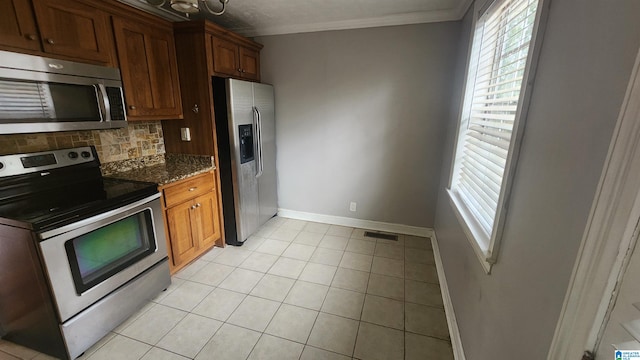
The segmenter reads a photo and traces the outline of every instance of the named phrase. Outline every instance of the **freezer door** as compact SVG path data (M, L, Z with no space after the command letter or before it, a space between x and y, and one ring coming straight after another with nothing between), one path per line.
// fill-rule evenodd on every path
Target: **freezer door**
M254 106L259 114L259 148L260 164L259 168L261 173L258 179L259 197L259 225L263 224L277 213L277 190L276 167L275 119L274 102L274 94L273 85L254 83Z
M258 182L256 178L257 164L255 156L247 157L247 145L256 147L256 132L257 128L253 108L253 88L252 83L239 80L227 79L227 92L229 131L232 158L231 162L235 209L237 236L237 241L241 242L245 240L259 228L259 211ZM242 144L241 141L246 141L253 138L254 144ZM241 147L243 147L245 156L241 156ZM247 134L247 128L251 129L251 134Z

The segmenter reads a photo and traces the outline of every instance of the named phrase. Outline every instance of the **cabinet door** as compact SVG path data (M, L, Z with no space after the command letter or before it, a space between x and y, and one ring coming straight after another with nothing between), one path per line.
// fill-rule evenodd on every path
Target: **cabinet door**
M40 50L40 43L33 12L30 1L20 0L0 0L0 44L21 49Z
M259 81L260 75L259 52L248 48L240 47L239 52L241 76L246 79Z
M192 202L186 202L166 210L168 228L171 246L171 253L174 266L178 266L193 259L198 249L198 245L194 237L192 222L193 213L194 211Z
M216 37L212 37L213 61L214 72L220 74L224 74L232 76L240 76L240 71L238 55L239 50L236 44Z
M128 113L130 120L146 120L177 119L182 118L182 111L175 48L172 30L151 26L130 20L114 18L113 23L119 61Z
M66 0L33 0L34 8L42 39L42 44L45 52L105 63L110 63L109 33L107 23L107 15L103 12L92 7L76 1Z
M219 218L217 204L217 199L214 191L198 197L194 201L196 207L194 213L194 229L197 228L198 238L201 251L214 245L216 240L220 239L221 234L219 224Z

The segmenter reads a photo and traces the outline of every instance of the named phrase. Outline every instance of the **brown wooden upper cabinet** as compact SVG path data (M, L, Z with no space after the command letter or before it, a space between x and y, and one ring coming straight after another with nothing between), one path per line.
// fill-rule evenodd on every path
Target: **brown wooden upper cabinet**
M254 50L216 36L211 36L213 55L213 63L214 73L218 75L225 75L252 80L259 81L259 52Z
M36 25L31 2L23 0L0 0L0 44L10 47L14 47L19 49L36 50L40 50L40 37Z
M169 153L207 155L213 156L217 159L217 151L214 108L213 103L214 96L211 77L214 76L238 78L253 81L260 81L259 53L263 45L226 29L209 21L195 20L196 21L177 22L173 24L180 79L180 84L184 113L183 121L165 121L162 125L166 151ZM191 141L183 141L180 134L183 127L191 128L192 137ZM237 69L244 69L244 74ZM216 178L220 173L216 172Z
M83 3L72 0L0 0L0 45L12 48L37 51L74 58L91 62L109 64L111 60L110 30L108 26L108 16L105 12Z
M241 77L246 79L260 81L260 75L259 52L252 49L247 48L243 47L239 47L239 57L240 61Z
M80 59L109 63L111 55L109 41L108 15L104 12L86 4L70 0L33 0L37 23L40 29L41 39L44 51L49 53L68 56Z
M154 120L179 119L183 118L175 49L172 27L158 27L130 19L113 17L113 25L119 62L127 107L127 113L130 120Z
M188 41L199 48L194 50L178 44L180 56L192 59L194 55L200 59L202 55L206 56L207 67L209 76L231 77L251 81L260 81L260 52L262 45L250 39L237 34L209 21L197 20L174 23L175 34L177 41ZM205 42L203 50L202 44L203 40ZM199 52L206 49L206 53Z
M104 65L120 67L127 107L127 113L130 120L166 120L183 118L173 30L171 23L115 1L91 0L0 0L0 49Z

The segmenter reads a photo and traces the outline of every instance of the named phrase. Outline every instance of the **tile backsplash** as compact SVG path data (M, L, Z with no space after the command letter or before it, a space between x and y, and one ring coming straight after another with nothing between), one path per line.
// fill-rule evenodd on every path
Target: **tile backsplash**
M119 129L78 131L23 134L0 135L0 155L34 152L56 149L94 145L98 153L101 162L105 163L136 158L144 156L165 154L165 150L161 122L130 122L127 127Z

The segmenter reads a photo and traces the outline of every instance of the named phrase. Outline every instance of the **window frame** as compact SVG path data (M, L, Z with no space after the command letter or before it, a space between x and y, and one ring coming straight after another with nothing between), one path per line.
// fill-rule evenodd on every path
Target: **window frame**
M452 187L461 161L461 149L464 145L464 138L466 130L464 118L474 89L470 89L469 82L476 79L470 79L469 73L476 37L478 22L483 15L494 6L506 0L489 0L480 4L481 0L476 0L472 7L473 15L467 59L465 69L465 78L462 89L462 100L458 111L456 132L451 163L447 192L453 210L466 236L486 273L490 275L492 267L497 261L500 246L502 239L511 191L520 151L525 124L528 112L541 48L548 16L549 0L538 0L535 18L520 92L505 167L492 230L488 237L471 210L460 197Z

